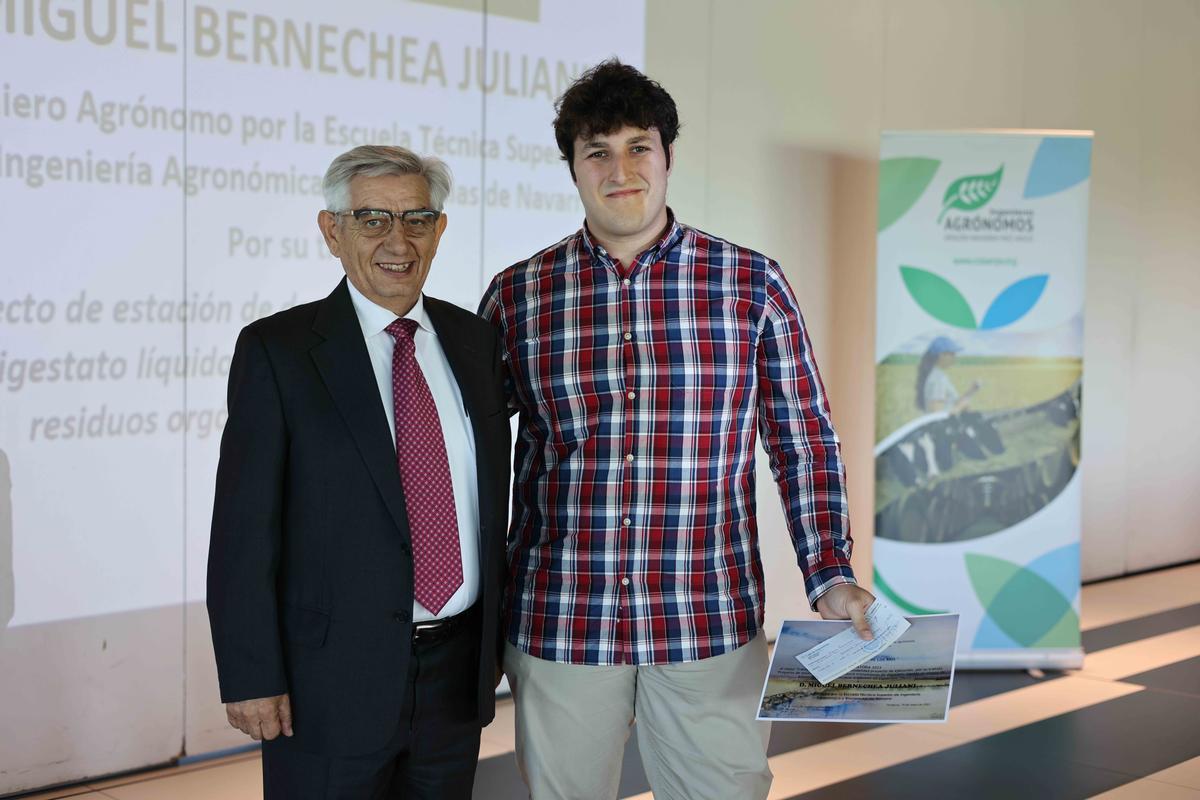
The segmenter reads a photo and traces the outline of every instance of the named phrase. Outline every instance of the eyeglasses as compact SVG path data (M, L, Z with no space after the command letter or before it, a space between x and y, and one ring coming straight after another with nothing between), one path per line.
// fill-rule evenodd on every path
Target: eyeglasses
M360 235L371 238L382 238L389 235L396 221L399 221L401 230L406 237L421 238L427 236L434 231L441 212L424 208L395 212L383 209L373 209L365 208L350 211L332 212L337 217L348 216L353 230Z

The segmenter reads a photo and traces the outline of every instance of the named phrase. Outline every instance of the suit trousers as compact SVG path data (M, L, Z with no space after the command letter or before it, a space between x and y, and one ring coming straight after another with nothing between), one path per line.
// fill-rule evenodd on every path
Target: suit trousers
M636 717L638 744L645 771L656 800L760 800L766 797L772 778L766 756L771 724L754 720L768 664L766 636L761 634L733 652L694 662L645 666L597 666L564 664L533 657L506 643L504 665L513 692L516 714L516 757L533 800L606 800L617 796L624 748Z
M481 731L476 700L481 624L477 608L472 608L468 620L443 639L431 642L413 641L407 688L395 735L387 746L376 752L360 756L332 757L297 750L286 736L263 743L264 799L272 800L470 800L478 758Z

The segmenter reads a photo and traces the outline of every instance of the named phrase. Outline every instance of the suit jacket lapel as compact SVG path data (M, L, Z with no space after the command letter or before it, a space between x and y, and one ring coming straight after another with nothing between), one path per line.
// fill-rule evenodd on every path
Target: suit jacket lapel
M458 385L472 425L476 441L477 459L483 434L482 424L487 414L496 410L483 407L483 397L478 388L490 373L492 353L480 351L475 342L464 336L462 326L454 324L451 314L453 310L445 302L425 296L425 309L436 332L443 351Z
M487 539L496 533L487 530L488 510L495 501L487 488L491 485L488 462L490 443L485 426L486 417L497 409L486 408L484 399L487 393L479 390L490 375L492 353L481 351L476 342L464 335L462 326L455 323L453 316L456 309L443 301L425 295L425 308L458 386L468 413L475 444L476 477L479 503L479 547L480 579L486 583L489 579Z
M401 483L389 427L360 325L343 277L342 283L319 305L313 328L324 340L309 352L352 436L374 482L401 533L408 538L409 528Z

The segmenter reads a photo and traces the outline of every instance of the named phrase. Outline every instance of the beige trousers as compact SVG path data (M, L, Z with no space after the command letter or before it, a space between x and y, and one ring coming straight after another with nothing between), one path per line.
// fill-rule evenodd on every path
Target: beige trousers
M759 800L766 798L772 779L766 756L771 724L754 720L768 663L766 638L761 632L754 640L735 651L701 661L659 666L592 666L564 664L532 657L506 644L504 666L513 692L516 714L516 758L534 800L609 800L617 796L624 747L636 717L639 749L655 800Z

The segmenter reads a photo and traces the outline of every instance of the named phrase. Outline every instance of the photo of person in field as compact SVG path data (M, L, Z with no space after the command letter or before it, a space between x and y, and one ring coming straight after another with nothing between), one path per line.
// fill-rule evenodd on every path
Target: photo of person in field
M876 483L876 524L879 537L907 542L958 542L995 533L1021 521L1051 502L1066 487L1079 462L1079 413L1081 401L1081 326L1074 322L1053 331L1012 333L930 332L904 345L877 365L877 379L882 390L877 410Z

